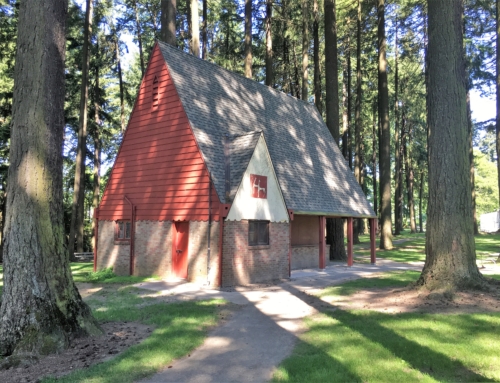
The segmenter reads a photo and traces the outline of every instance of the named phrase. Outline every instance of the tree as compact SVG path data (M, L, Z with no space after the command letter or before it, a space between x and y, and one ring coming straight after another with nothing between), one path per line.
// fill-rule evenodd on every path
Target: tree
M381 194L381 228L380 249L392 249L392 229L391 206L391 179L390 156L390 136L389 113L389 102L387 72L386 47L385 22L385 0L378 0L378 47L379 51L378 64L379 117L381 128L379 146L380 196Z
M314 98L315 104L321 115L322 111L322 92L321 88L320 65L320 51L319 28L319 10L318 1L314 0L313 7L313 14L314 18L313 23L313 35L314 45L313 49L314 61Z
M176 0L161 0L161 30L160 34L163 41L171 45L175 46L177 45L176 32L176 15L177 9Z
M266 40L266 56L265 60L266 64L266 77L265 84L268 86L273 86L274 82L273 69L273 54L272 31L272 0L266 0L266 18L265 22Z
M497 173L499 189L499 194L500 192L500 0L496 0L496 65L496 105L497 109L496 120L496 139L497 163ZM500 205L500 194L499 195L499 207Z
M86 11L84 31L84 38L82 54L82 76L80 98L80 115L78 133L78 141L74 182L74 190L71 219L68 250L69 250L69 259L74 262L74 255L75 233L77 242L77 252L83 252L84 213L84 204L85 190L84 183L86 164L85 166L86 154L87 126L88 81L90 56L89 51L91 42L92 26L93 0L86 0Z
M339 125L339 106L338 83L338 62L337 35L336 10L336 0L325 0L325 12L324 16L325 32L325 49L326 105L326 124L338 146L340 140ZM327 219L327 241L330 245L330 259L334 259L343 260L347 259L344 243L343 219L334 219Z
M302 88L301 95L303 100L308 101L308 76L309 54L309 47L310 43L309 38L309 7L308 0L302 0Z
M483 281L476 264L475 246L474 242L469 170L470 166L468 152L467 132L466 77L463 44L463 0L428 1L428 28L429 92L428 115L429 137L429 195L426 240L426 262L420 278L419 283L430 289L449 289L462 288L480 285Z
M355 120L355 150L354 173L357 182L362 186L362 175L363 169L361 148L362 146L362 140L361 136L362 128L361 110L362 88L361 57L361 17L362 19L361 10L361 0L357 0L357 26L356 39L357 43L356 54L356 80L357 78L356 87ZM354 236L353 241L355 245L360 243L359 237L362 227L362 222L360 219L356 219L354 223Z
M20 3L14 84L13 107L9 176L5 233L4 262L4 288L0 313L2 320L0 326L0 355L31 353L53 353L67 347L71 338L77 336L102 333L87 305L83 302L73 282L65 247L62 205L62 157L64 118L64 96L65 26L67 11L67 2L59 0L27 0Z
M191 29L191 39L190 50L191 54L195 55L195 56L199 57L200 53L199 29L199 19L198 4L198 0L190 0L190 9L191 23L190 21Z
M245 0L245 22L244 27L245 25L244 56L244 67L245 77L252 78L252 0Z

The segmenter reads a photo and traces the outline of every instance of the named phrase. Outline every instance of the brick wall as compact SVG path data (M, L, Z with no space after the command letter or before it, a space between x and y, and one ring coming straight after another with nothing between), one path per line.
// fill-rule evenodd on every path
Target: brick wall
M172 221L156 221L142 220L136 222L135 229L135 258L134 275L141 276L150 276L155 275L163 278L169 276L171 272L172 256Z
M167 279L171 277L172 259L172 221L136 221L135 230L135 254L134 275L141 276L150 276L155 275ZM118 275L129 275L130 269L130 242L119 243L114 240L115 221L99 221L99 236L97 266L98 270L108 267L113 267L114 272ZM188 262L188 280L197 283L207 283L207 246L208 222L198 221L191 221L189 227ZM211 241L210 272L209 282L213 286L218 284L218 256L219 222L211 222Z
M319 268L319 245L305 245L303 246L292 246L291 267L292 270L306 269L311 268ZM327 244L326 247L325 255L327 259L327 265L328 263L328 256L330 249L330 245Z
M130 245L128 242L118 243L115 244L114 235L115 225L115 221L99 221L98 232L98 237L97 270L101 270L105 268L112 267L115 274L120 275L129 275L130 269Z
M223 251L223 286L246 285L254 283L258 283L269 282L289 277L289 264L288 260L289 242L289 223L281 223L271 222L269 226L269 246L264 246L248 247L248 220L241 221L225 221L224 226Z
M196 283L205 284L207 281L207 254L208 232L209 225L208 222L198 221L191 221L189 227L188 262L188 280ZM216 286L218 282L218 252L219 230L219 222L212 222L210 232L211 253L210 256L210 274L208 279L211 286Z

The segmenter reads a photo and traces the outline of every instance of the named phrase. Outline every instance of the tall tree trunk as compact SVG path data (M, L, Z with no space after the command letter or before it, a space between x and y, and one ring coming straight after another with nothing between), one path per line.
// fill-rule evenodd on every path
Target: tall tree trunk
M423 198L424 178L424 172L422 169L420 172L419 195L419 232L421 233L425 232L423 230L423 211L422 207L423 203Z
M208 7L208 0L203 0L202 10L203 16L202 38L202 59L206 60L207 56L208 48L207 49L208 41L208 24L207 26L208 21L207 17Z
M77 243L77 252L83 252L84 209L85 169L87 129L87 119L88 87L89 65L90 58L89 51L90 42L92 31L92 22L93 0L86 0L86 15L84 29L84 42L82 52L82 77L80 97L80 114L78 134L78 142L75 166L74 189L73 197L69 239L69 259L74 262L74 253L75 235Z
M295 94L298 99L301 99L301 88L300 83L299 66L297 58L296 48L295 45L295 41L292 40L292 45L294 64L294 68L295 90Z
M101 332L88 307L82 300L73 281L65 247L63 214L62 173L62 158L64 123L64 96L65 25L67 14L67 2L54 0L38 1L20 1L16 60L15 65L9 175L4 254L4 284L0 315L0 355L6 356L15 353L54 353L68 347L71 337Z
M245 31L244 60L244 73L246 78L252 78L252 0L245 0Z
M386 49L385 20L385 0L378 0L378 48L379 52L378 63L378 82L379 104L379 115L381 127L379 146L379 157L381 208L381 229L380 248L388 250L393 248L392 239L391 195L390 137L389 108Z
M373 110L372 115L373 113L372 136L372 156L373 188L373 198L374 210L375 214L379 215L378 208L378 204L377 181L377 139L378 133L377 135L378 127L378 104L377 100L374 100L373 105Z
M353 169L353 155L352 151L353 147L352 142L352 87L352 73L351 52L350 37L348 33L347 40L348 48L346 53L347 67L347 139L345 143L349 166L352 171Z
M473 126L471 110L470 99L470 88L468 85L466 98L467 106L467 115L468 137L468 145L469 153L470 169L471 191L472 205L473 225L474 235L479 235L476 207L475 179L474 155L473 150Z
M313 7L314 19L313 23L314 57L314 96L315 104L320 114L322 114L322 92L321 88L320 67L320 54L319 25L319 13L318 0L314 0Z
M338 83L338 57L337 36L336 13L336 0L325 0L324 6L325 10L324 16L325 34L325 59L326 63L325 67L326 93L326 124L335 141L338 146L340 137L339 132L339 106ZM346 260L347 256L344 244L344 231L342 219L335 219L327 218L327 243L330 244L330 260Z
M198 0L190 0L190 22L191 28L190 52L197 57L200 56L199 23Z
M347 61L346 59L343 69L342 94L342 108L343 106L342 115L342 154L345 160L348 161L348 122L349 124L348 117L348 107L347 80Z
M472 220L471 186L469 173L470 163L468 155L467 132L466 82L463 44L463 0L448 0L428 2L429 26L429 42L428 49L429 71L429 176L428 180L429 190L426 238L426 261L419 282L431 289L443 288L447 289L471 287L484 283L477 267Z
M95 113L94 118L94 128L93 132L94 148L93 180L93 198L92 205L93 209L92 232L94 234L97 221L95 213L99 203L100 191L100 179L101 157L101 133L100 135L101 123L99 113L101 96L100 96L99 73L99 65L96 66L95 81L94 108ZM93 234L92 249L95 249L96 239Z
M272 34L272 4L273 6L272 0L266 0L266 22L265 20L266 26L266 77L265 84L271 87L274 85L273 64L273 57Z
M361 109L362 87L361 58L361 0L358 0L357 4L358 8L357 21L357 28L356 41L357 45L356 50L356 92L355 115L355 150L354 173L356 179L359 184L362 185L362 155L361 151L362 143L361 131L362 131ZM354 233L353 244L360 244L359 235L361 231L362 223L361 219L356 219L354 222L354 228L353 235Z
M177 46L176 31L176 17L177 7L176 0L161 0L161 39L165 42L173 46Z
M302 92L301 90L302 100L308 101L308 76L309 54L309 47L310 43L309 38L309 9L308 0L302 0Z
M414 209L414 195L413 193L414 177L411 158L408 147L410 146L411 135L411 131L410 127L406 132L404 111L403 109L403 113L402 122L403 126L402 129L405 130L404 136L402 137L403 155L405 164L406 184L408 206L410 222L410 227L411 233L416 233L416 229Z
M124 96L123 79L121 65L120 54L118 41L118 37L119 36L115 35L115 48L117 67L119 83L120 101L120 113L121 129L122 133L125 131L126 127L125 117Z
M396 17L395 28L395 101L394 105L395 133L394 137L395 145L395 172L394 176L395 188L394 204L395 210L395 235L400 235L403 228L402 216L403 204L402 185L401 158L400 154L399 123L399 88L398 47L398 20Z
M496 0L496 104L497 108L496 121L496 140L497 162L497 172L499 191L499 207L500 205L500 0Z
M137 4L136 0L133 0L132 5L133 3L135 17L136 27L136 33L138 42L141 71L142 76L144 76L145 70L145 63L143 50L142 37L141 27L140 25Z

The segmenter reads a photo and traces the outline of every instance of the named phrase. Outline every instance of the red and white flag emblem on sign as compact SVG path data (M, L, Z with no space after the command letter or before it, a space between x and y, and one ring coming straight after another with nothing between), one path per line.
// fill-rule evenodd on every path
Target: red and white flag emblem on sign
M258 198L267 199L267 176L262 176L258 175L250 174L250 181L252 189L252 193L251 194L253 198Z

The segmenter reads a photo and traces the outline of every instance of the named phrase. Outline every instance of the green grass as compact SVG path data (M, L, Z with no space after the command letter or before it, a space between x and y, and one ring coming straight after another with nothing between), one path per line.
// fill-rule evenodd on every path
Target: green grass
M455 315L414 313L390 314L368 311L332 310L324 305L328 296L348 296L366 288L400 287L418 279L419 272L406 271L386 273L378 277L350 281L342 285L330 287L311 299L323 298L319 307L323 307L323 313L305 319L308 331L302 335L291 356L282 362L273 377L273 382L314 382L329 381L352 382L459 382L500 381L500 314L465 314Z
M93 262L88 263L72 263L70 264L74 281L81 283L93 283L116 284L133 284L146 281L159 280L160 278L156 276L148 277L126 276L119 276L113 275L107 272L107 269L93 273Z
M317 296L321 297L334 296L346 296L351 295L361 290L368 288L402 287L406 286L410 283L415 281L420 277L420 272L414 271L405 271L401 272L398 271L394 272L389 272L377 277L367 278L363 278L347 282L341 285L326 288Z
M87 369L76 371L69 375L59 379L45 378L43 382L74 383L78 382L93 383L122 383L133 382L155 373L172 361L185 355L203 343L209 328L217 324L219 311L227 304L223 301L218 300L177 303L159 303L152 297L143 297L144 293L152 294L143 290L128 286L124 286L116 290L104 288L96 293L86 300L91 307L94 315L100 322L115 321L137 321L154 327L152 334L140 344L131 347L112 360L93 366Z

